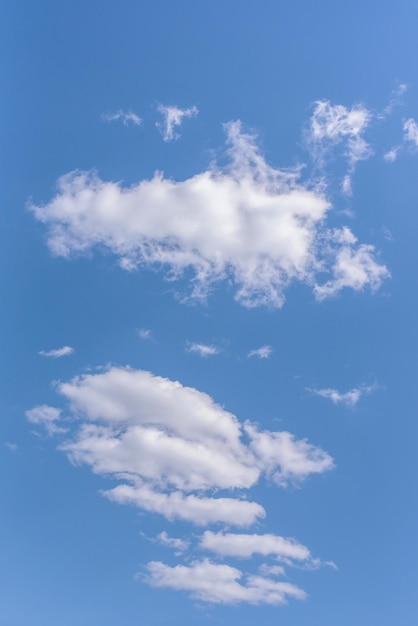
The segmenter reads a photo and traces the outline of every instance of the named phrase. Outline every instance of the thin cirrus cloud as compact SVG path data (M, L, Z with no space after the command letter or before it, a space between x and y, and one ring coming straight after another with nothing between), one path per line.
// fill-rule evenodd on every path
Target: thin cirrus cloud
M185 118L191 118L197 116L198 110L196 106L193 106L188 108L182 109L176 106L158 104L157 109L162 117L162 121L155 123L160 132L165 142L169 142L177 139L181 136L178 130Z
M199 343L195 343L191 342L186 344L186 351L190 353L195 353L202 357L214 356L220 353L220 349L214 345L210 345Z
M58 194L46 205L30 207L35 217L47 226L49 247L53 254L68 258L100 248L108 249L116 256L121 267L130 271L146 266L158 266L169 279L179 279L187 269L194 273L189 298L206 298L213 284L226 280L235 287L235 298L246 307L264 306L279 308L284 304L287 286L296 282L307 284L318 300L333 297L345 289L362 290L368 287L375 291L390 274L386 267L378 261L373 245L359 243L349 227L327 228L326 219L331 207L322 190L297 181L301 170L283 171L270 166L259 151L254 136L243 131L241 122L226 123L229 164L221 169L214 166L188 179L178 182L158 175L128 188L119 183L102 181L95 173L72 172L58 180ZM333 113L326 107L312 125L316 146L338 143L343 137L349 147L351 168L367 150L360 135L369 118L363 109Z
M268 345L265 345L257 349L252 350L247 354L248 358L257 357L263 359L267 359L271 356L272 352L272 348Z
M140 126L142 123L142 119L138 115L131 111L124 111L120 109L113 113L102 114L102 120L108 122L117 121L121 121L126 127L130 124L137 126Z
M73 348L69 346L63 346L62 348L56 349L52 349L48 351L40 351L38 354L45 357L52 358L60 358L66 356L68 356L74 353L74 348Z
M344 393L340 392L336 389L330 388L317 389L313 388L306 388L306 390L315 395L331 400L335 404L341 404L350 407L356 406L362 396L370 393L376 390L376 385L361 385Z

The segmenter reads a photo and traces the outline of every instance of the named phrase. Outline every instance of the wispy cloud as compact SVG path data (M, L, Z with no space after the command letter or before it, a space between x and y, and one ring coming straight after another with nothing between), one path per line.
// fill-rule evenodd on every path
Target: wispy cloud
M248 358L255 357L257 357L263 359L267 359L271 356L272 352L272 348L268 344L257 349L252 350L247 354Z
M37 426L42 426L50 436L67 432L67 429L57 424L61 418L61 410L47 405L39 405L25 412L25 414L29 422Z
M377 114L377 119L385 119L391 115L394 109L398 106L402 104L403 96L406 92L408 88L406 84L400 82L393 90L388 104L381 113Z
M321 190L298 182L299 171L283 171L270 166L259 151L254 135L243 132L241 122L226 124L229 164L221 169L214 166L180 183L159 175L126 188L119 183L101 181L96 174L75 172L59 179L57 195L49 203L31 208L36 218L48 226L48 245L54 254L68 258L99 248L108 249L118 257L120 265L129 271L146 266L167 268L169 278L181 277L187 269L194 273L191 298L205 298L214 283L229 280L236 288L235 298L247 307L262 306L281 307L285 300L285 291L294 281L310 285L319 300L330 297L347 288L359 291L367 287L376 289L389 274L387 268L378 262L373 245L359 244L348 226L337 230L326 227L326 218L331 206ZM328 110L330 105L324 102L325 110L312 121L314 135L318 142L338 142L343 136L347 142L352 166L363 153L361 132L368 121L367 111L355 108L337 113Z
M190 353L195 353L202 357L206 357L215 355L220 353L220 349L213 345L208 345L200 343L194 343L190 342L186 344L186 351Z
M405 141L413 143L418 148L418 127L417 123L413 118L409 118L403 123L404 139Z
M138 115L131 111L126 111L126 112L120 109L113 113L102 114L102 120L107 122L116 121L120 121L126 126L132 124L139 127L142 123L142 119Z
M370 393L376 390L377 386L375 385L361 385L359 386L348 391L349 392L342 393L335 389L331 388L318 389L310 388L306 388L306 390L313 394L330 400L335 404L342 404L351 407L356 405L362 396Z
M149 329L139 329L138 331L138 335L140 339L145 340L151 340L153 336L152 331Z
M362 105L355 105L350 109L342 105L333 105L328 101L316 101L307 135L308 146L318 167L323 168L329 153L333 152L337 146L342 145L345 157L348 164L348 173L343 177L342 190L347 196L352 194L352 176L359 161L367 159L374 153L364 138L364 133L372 118L371 112Z
M5 444L4 444L10 451L14 453L17 452L18 448L18 445L14 443L9 442L5 442Z
M180 135L175 129L179 129L184 119L197 116L198 110L196 106L189 107L184 109L174 106L159 104L157 108L162 117L162 121L156 123L157 128L159 129L165 142L167 142L178 139Z
M157 541L163 545L173 549L179 552L184 552L190 546L190 542L180 538L169 537L166 531L162 531L157 537Z
M74 348L73 348L69 346L63 346L62 348L49 350L50 351L40 351L38 354L45 357L54 358L59 358L70 355L74 353Z

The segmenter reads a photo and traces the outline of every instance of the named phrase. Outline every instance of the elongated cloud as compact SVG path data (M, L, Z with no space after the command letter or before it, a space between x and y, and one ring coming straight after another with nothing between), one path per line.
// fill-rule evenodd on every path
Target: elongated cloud
M271 346L267 345L266 345L256 349L252 350L247 354L248 358L255 357L257 357L263 359L267 359L271 356L272 350Z
M113 113L107 113L102 115L102 119L107 122L116 121L120 121L126 126L132 124L139 127L142 123L142 119L138 115L131 111L124 111L120 109Z
M119 481L117 486L104 492L107 497L122 504L131 504L148 511L158 513L169 519L182 519L200 525L220 523L247 527L266 515L263 506L242 496L256 484L263 474L282 486L295 482L299 483L310 475L332 470L333 460L326 452L285 432L259 431L256 425L242 425L236 417L218 405L205 393L144 371L113 367L103 372L76 377L69 382L59 384L56 389L70 401L70 414L82 421L75 434L60 446L74 462L89 465L95 473L110 476ZM56 425L61 414L59 409L38 407L27 413L32 422L46 420ZM219 489L225 492L221 497L216 494Z
M47 226L49 246L53 254L67 258L99 248L109 250L118 257L121 267L130 271L146 266L159 266L169 279L179 279L186 270L193 270L190 297L205 298L214 283L227 280L235 286L235 298L245 306L282 307L286 289L293 281L310 285L318 299L334 296L346 287L358 291L370 286L375 290L390 273L377 261L373 246L359 243L347 227L337 230L327 229L325 221L331 206L321 191L297 183L298 171L283 171L270 167L258 149L254 136L244 133L240 122L226 123L229 165L221 169L214 166L180 183L157 174L152 180L143 180L131 187L101 180L95 173L74 172L59 179L57 195L44 206L30 205L35 217ZM367 152L361 148L361 131L368 119L366 112L356 109L333 115L326 108L313 125L318 141L335 141L347 135L352 165ZM323 120L329 113L331 121Z
M48 351L41 351L40 350L39 355L46 357L53 358L59 358L70 355L74 353L74 348L73 348L69 346L63 346L62 348L56 349L52 349Z
M261 576L250 575L245 577L245 582L239 582L244 578L243 573L239 569L223 564L214 563L208 560L194 561L188 566L178 565L171 567L161 562L150 562L147 567L147 580L152 586L186 591L190 593L192 597L205 602L217 604L234 604L241 603L278 605L286 603L288 597L299 599L306 599L306 593L295 585L287 582L280 582Z
M376 390L376 385L360 385L360 386L352 389L345 393L339 392L337 389L329 388L318 389L310 388L306 390L313 394L330 400L335 404L342 404L350 407L355 406L363 395L368 394Z
M209 345L200 343L188 343L186 347L186 351L191 353L195 353L203 357L212 356L220 353L219 348L213 345Z
M179 129L182 123L185 118L195 117L198 113L197 107L195 106L183 109L175 106L165 105L160 104L157 108L162 117L162 121L156 123L157 128L159 129L165 142L173 141L177 139L181 136L175 129Z
M205 531L201 539L200 546L202 548L223 556L229 556L245 558L249 558L256 554L267 556L271 555L297 561L306 561L310 556L310 552L306 547L294 540L271 534L260 535L254 534L215 533L211 531Z

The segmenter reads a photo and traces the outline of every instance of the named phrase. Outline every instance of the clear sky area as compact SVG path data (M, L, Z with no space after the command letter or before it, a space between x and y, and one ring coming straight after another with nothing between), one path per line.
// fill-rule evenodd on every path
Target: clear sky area
M193 626L197 624L255 626L415 626L418 622L417 530L418 106L418 4L411 1L388 2L187 0L143 2L5 0L0 8L1 122L1 306L2 350L0 454L3 469L1 495L0 626Z

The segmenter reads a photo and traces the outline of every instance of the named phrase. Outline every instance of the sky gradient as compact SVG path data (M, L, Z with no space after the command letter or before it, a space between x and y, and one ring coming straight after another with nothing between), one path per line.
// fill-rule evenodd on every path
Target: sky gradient
M2 325L4 329L0 445L4 469L0 622L6 626L44 625L227 624L415 625L418 615L415 536L418 517L416 490L417 215L418 99L415 65L418 9L414 3L317 3L157 1L151 4L96 2L5 2L1 10L2 124Z

